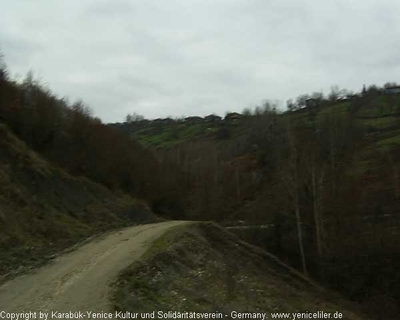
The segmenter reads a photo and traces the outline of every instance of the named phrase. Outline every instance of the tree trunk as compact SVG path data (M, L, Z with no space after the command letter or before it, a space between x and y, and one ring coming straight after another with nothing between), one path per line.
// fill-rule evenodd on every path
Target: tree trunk
M306 261L305 252L304 248L303 233L300 212L300 207L298 190L297 179L297 171L295 174L296 177L295 182L295 191L294 189L295 194L294 201L295 209L296 221L298 236L299 247L301 258L303 272L308 278L308 271Z
M315 163L312 163L311 174L312 186L313 208L314 221L316 232L316 237L317 247L319 262L319 268L320 276L323 277L324 273L322 262L324 257L323 254L323 220L321 208L321 197L322 181L323 177L321 173L321 176L319 180L317 176Z

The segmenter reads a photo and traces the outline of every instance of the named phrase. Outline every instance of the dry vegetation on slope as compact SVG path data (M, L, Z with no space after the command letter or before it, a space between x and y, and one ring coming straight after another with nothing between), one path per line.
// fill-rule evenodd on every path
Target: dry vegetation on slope
M158 239L142 261L137 262L121 274L115 288L114 305L116 310L136 312L149 312L160 310L208 312L218 311L229 315L231 311L254 312L300 312L311 311L340 312L344 314L344 319L367 319L354 305L350 304L332 292L323 289L312 283L268 253L244 243L224 229L213 224L203 223L175 229Z
M154 220L155 218L144 203L139 202L124 194L114 192L101 185L84 178L73 177L45 160L38 154L27 147L25 143L20 140L4 125L0 123L0 271L0 275L22 271L23 267L30 267L43 262L59 251L99 232L129 224Z

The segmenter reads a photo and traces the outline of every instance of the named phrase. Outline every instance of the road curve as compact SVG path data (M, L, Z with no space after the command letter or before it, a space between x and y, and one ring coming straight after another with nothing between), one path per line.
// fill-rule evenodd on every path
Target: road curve
M109 292L109 283L115 280L119 272L128 266L142 255L154 240L170 228L187 223L183 221L171 221L159 223L137 226L124 229L95 240L57 258L51 263L26 275L21 276L3 284L0 288L0 311L13 312L40 311L44 312L57 311L61 312L78 311L91 311L95 312L110 311Z

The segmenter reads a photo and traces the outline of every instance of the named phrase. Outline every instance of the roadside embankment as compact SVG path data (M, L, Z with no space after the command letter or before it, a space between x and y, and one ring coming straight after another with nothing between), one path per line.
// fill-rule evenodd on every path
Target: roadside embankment
M355 306L333 293L320 287L266 252L243 242L225 229L210 223L199 223L172 230L157 240L141 260L135 263L123 272L115 284L113 304L116 310L132 312L175 311L211 312L217 311L230 316L232 311L243 312L264 312L268 314L276 312L313 312L322 311L333 314L338 311L344 315L343 319L367 319L361 315Z
M75 177L55 166L33 151L10 131L6 125L0 124L0 279L17 274L25 270L42 264L52 258L63 250L99 233L109 230L138 223L143 223L158 220L148 208L146 204L120 192L115 192L99 184L82 177Z

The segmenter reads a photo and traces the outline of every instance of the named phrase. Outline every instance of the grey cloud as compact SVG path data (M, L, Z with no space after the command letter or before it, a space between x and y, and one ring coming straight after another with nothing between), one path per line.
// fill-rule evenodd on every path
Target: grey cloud
M221 114L228 110L240 110L266 99L286 100L303 93L322 90L328 91L332 84L358 91L365 84L398 81L399 64L398 55L400 47L397 43L400 31L400 3L394 0L379 1L369 0L360 1L266 0L185 0L163 1L118 0L114 1L74 0L63 2L47 0L8 2L2 6L7 10L0 12L0 44L11 73L25 73L30 69L35 70L59 94L85 100L104 121L122 121L126 113L135 111L149 117L192 115L203 115L214 112Z
M40 45L25 38L21 37L13 36L0 32L0 48L6 56L6 64L15 65L20 65L26 68L30 68L31 59L34 55L38 54L42 49Z
M111 16L116 16L118 17L126 15L131 15L134 11L134 7L131 1L121 0L115 0L111 2L109 1L98 1L90 3L82 12L82 18L89 17L89 18L96 17L103 17L108 18Z

